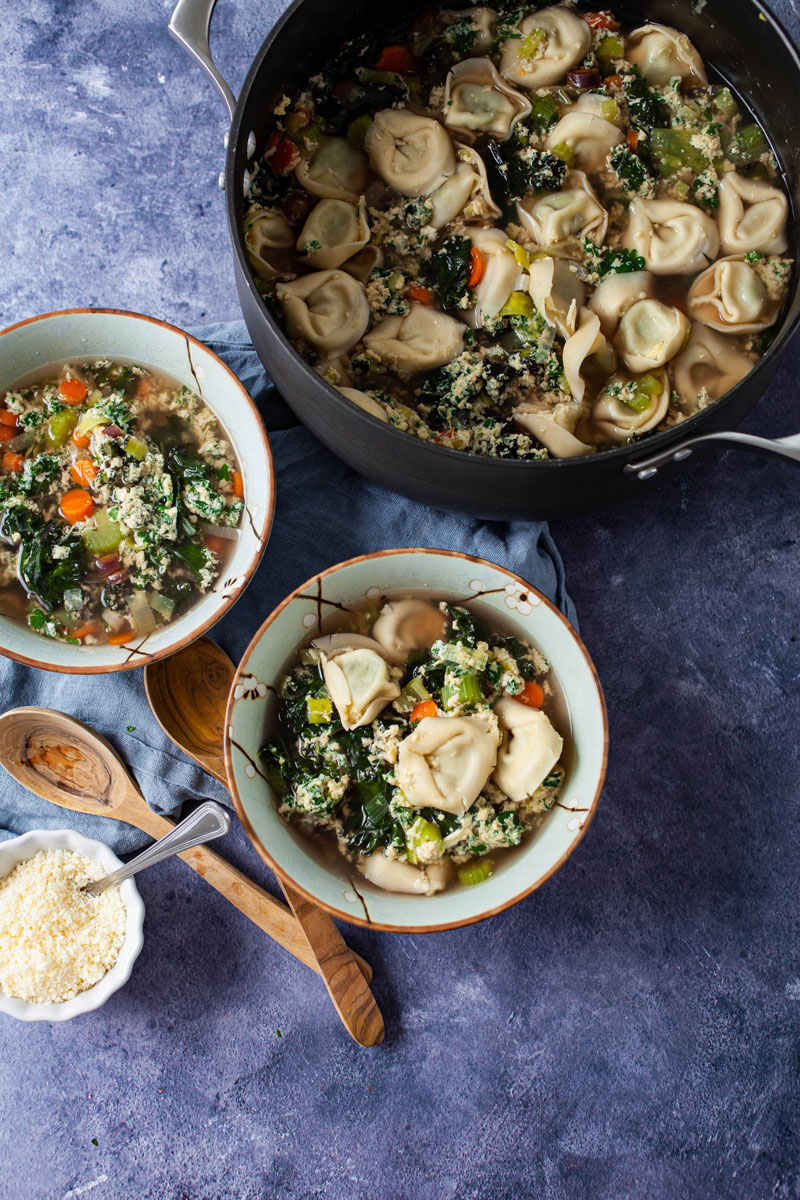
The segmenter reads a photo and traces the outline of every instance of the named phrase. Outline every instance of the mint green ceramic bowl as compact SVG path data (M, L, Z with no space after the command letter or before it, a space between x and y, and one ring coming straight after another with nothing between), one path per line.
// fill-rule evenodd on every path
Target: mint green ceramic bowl
M134 668L177 651L207 631L239 598L257 567L266 546L271 527L275 497L274 471L267 435L253 401L239 379L208 347L178 328L157 319L131 312L100 309L73 309L31 318L0 332L0 392L32 372L66 360L93 357L130 361L161 371L201 395L222 426L235 451L243 473L246 516L226 571L208 592L183 615L143 639L134 637L126 645L76 646L39 635L18 622L0 615L0 653L28 665L66 673L102 673Z
M228 705L225 754L229 783L238 813L256 849L275 871L291 880L302 893L337 917L361 926L398 932L426 932L448 929L479 921L515 904L544 883L559 868L581 840L598 804L606 770L608 735L604 702L596 671L582 642L562 613L524 580L495 564L456 552L414 548L387 550L338 564L301 585L274 610L254 637L239 665ZM570 726L567 779L560 802L518 848L494 856L495 875L477 886L454 885L432 896L413 896L376 889L341 856L309 854L309 841L279 817L270 788L259 769L258 752L275 717L275 688L296 648L339 608L355 608L383 594L412 594L464 601L489 623L493 621L534 642L549 659L566 703Z

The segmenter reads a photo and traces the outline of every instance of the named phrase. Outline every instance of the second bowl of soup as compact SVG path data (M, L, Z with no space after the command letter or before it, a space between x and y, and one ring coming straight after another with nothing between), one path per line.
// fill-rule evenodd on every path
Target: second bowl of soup
M238 378L205 346L178 329L138 314L77 309L33 319L0 333L0 652L31 665L78 673L120 670L169 654L208 629L239 597L255 569L268 539L274 504L274 478L268 441L254 404Z
M299 587L263 624L240 664L228 709L226 762L237 809L257 849L273 867L335 915L359 924L401 931L446 929L481 919L514 904L547 879L576 847L597 805L605 770L607 735L602 693L586 649L562 614L524 580L485 560L441 550L404 548L341 563Z

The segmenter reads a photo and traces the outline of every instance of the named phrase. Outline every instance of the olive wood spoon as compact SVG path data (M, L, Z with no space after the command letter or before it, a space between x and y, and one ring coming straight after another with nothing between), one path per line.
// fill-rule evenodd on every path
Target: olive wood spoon
M77 719L55 710L32 706L9 710L0 716L0 765L26 789L58 806L83 813L121 820L158 839L173 829L175 823L151 810L116 751L102 736ZM300 925L285 906L208 848L199 846L180 853L180 857L255 924L316 973L320 969Z
M235 673L235 666L225 652L210 638L203 637L169 657L147 665L144 670L145 690L154 715L169 738L213 777L227 788L227 777L223 755L226 708ZM319 966L319 971L339 1016L354 1039L362 1045L377 1045L384 1037L384 1022L355 955L349 949L330 916L307 900L283 877L278 875L278 879L293 912L304 932Z

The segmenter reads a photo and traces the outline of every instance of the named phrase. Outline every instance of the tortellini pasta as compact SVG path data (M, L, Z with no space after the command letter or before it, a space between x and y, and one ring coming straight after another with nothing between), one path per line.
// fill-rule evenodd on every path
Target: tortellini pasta
M554 458L566 458L584 456L595 452L595 447L582 441L574 431L587 415L587 406L580 402L560 403L551 409L535 401L526 401L515 407L511 414L517 422L536 437Z
M457 21L462 28L466 22L470 31L474 31L471 47L472 52L478 54L485 54L491 47L495 37L495 27L497 20L497 13L493 8L481 6L464 10L444 10L439 14L449 27Z
M758 274L741 256L730 256L719 260L699 275L692 285L688 297L688 308L692 318L721 332L740 334L757 332L766 328L774 322L781 307L782 299L771 299L765 286Z
M734 341L695 321L692 325L689 340L686 346L672 362L672 373L673 387L678 393L685 411L693 412L702 399L713 401L721 397L747 375L752 368L753 362L748 355L738 349Z
M529 707L510 697L502 697L494 706L494 712L498 716L504 739L497 755L497 761L492 778L511 800L521 804L532 796L557 764L563 749L563 740L543 711Z
M366 179L366 160L364 154L352 147L344 137L323 137L307 158L302 158L295 169L295 176L300 186L313 195L325 198L339 199L355 203L364 190Z
M362 410L382 421L388 423L389 419L385 408L379 401L364 391L348 387L337 386L336 390Z
M365 213L365 204L363 195L355 205L339 199L322 199L310 213L297 240L298 254L308 265L319 268L337 268L368 244L370 232Z
M539 245L548 247L557 245L572 237L582 239L591 233L599 243L604 239L608 224L608 214L600 202L585 173L581 171L569 171L565 179L565 185L562 190L524 199L517 204L517 212L520 221Z
M324 681L344 729L349 730L369 724L388 704L400 694L400 687L390 676L388 664L382 654L367 646L345 645L328 653L322 652L320 660ZM348 635L342 635L346 643Z
M609 102L598 95L586 93L567 109L547 137L545 145L549 149L564 145L572 150L576 167L587 172L593 172L602 169L611 150L625 140L622 130L604 115L603 105Z
M612 442L625 442L634 434L641 434L653 429L665 418L669 407L670 387L667 372L662 370L653 376L661 388L653 395L647 396L642 394L635 379L631 380L620 376L612 377L599 395L593 409L592 418L593 425L605 440ZM626 396L634 402L626 403Z
M787 248L785 227L788 213L788 202L785 193L767 181L748 178L730 171L721 178L718 190L719 204L718 219L721 245L726 254L743 254L754 251L764 254L780 254Z
M647 270L608 275L598 282L588 301L588 307L599 316L601 328L607 338L613 337L625 312L638 301L649 298L653 294L654 284L653 276Z
M484 267L482 276L475 290L474 324L481 327L485 319L495 317L506 303L515 287L520 274L520 268L513 251L509 248L508 239L502 230L495 228L475 229L472 235L472 244L482 255Z
M369 349L396 371L410 374L435 368L449 362L462 352L466 326L444 313L422 304L412 303L407 314L386 317L365 336L364 341Z
M637 252L644 258L648 270L656 275L677 274L693 274L701 270L716 257L719 250L719 235L716 222L695 205L672 199L637 199L630 202L628 221L623 234L623 246Z
M370 309L363 287L351 276L340 270L333 269L307 274L276 286L276 295L282 307L290 336L303 340L316 349L324 357L334 358L353 347L363 336L369 324Z
M528 288L536 309L549 325L554 325L565 339L573 335L577 326L578 314L584 303L586 288L578 277L577 264L570 264L568 260L546 256L532 260L528 270Z
M391 600L384 605L371 631L389 660L397 664L405 663L411 651L430 648L436 640L444 636L446 625L445 617L436 605L414 598Z
M517 121L529 115L532 106L530 100L511 87L498 73L492 61L487 58L470 58L457 63L448 74L444 94L444 120L446 125L458 131L489 134L502 139L509 137Z
M454 814L463 814L477 798L495 766L500 735L497 724L478 716L424 717L411 733L400 743L396 771L398 785L410 807L431 807Z
M388 184L407 197L429 195L455 171L456 161L453 144L447 132L439 122L406 109L386 109L377 113L365 136L365 146L372 169Z
M244 220L245 242L250 263L258 275L268 279L276 277L280 270L273 264L274 251L288 251L294 246L294 234L284 214L278 209L267 209L255 206L247 212Z
M688 37L673 28L657 24L648 24L634 30L627 39L626 57L638 67L649 83L659 86L667 85L675 77L690 86L703 86L708 82L702 59Z
M484 222L493 220L500 216L501 211L492 199L488 184L485 165L482 158L471 147L459 146L457 153L458 160L454 173L435 190L428 199L432 212L429 224L437 230L459 217L466 223L475 221Z
M501 73L517 85L534 90L556 83L586 56L592 46L592 34L589 25L568 8L559 5L542 9L524 17L517 25L519 36L507 39L503 44L500 68Z
M563 367L569 390L572 396L579 401L583 399L586 389L586 374L593 366L597 372L606 376L614 369L616 359L613 350L601 331L599 317L588 309L581 309L577 330L565 343L563 351Z
M403 860L389 857L380 848L369 855L359 855L356 864L359 870L369 882L382 889L394 892L422 895L431 895L444 889L454 874L452 863L445 861L433 862L420 867Z
M690 322L682 311L655 299L642 299L633 304L622 316L615 343L627 368L634 373L648 372L663 366L675 356L685 345L689 337Z

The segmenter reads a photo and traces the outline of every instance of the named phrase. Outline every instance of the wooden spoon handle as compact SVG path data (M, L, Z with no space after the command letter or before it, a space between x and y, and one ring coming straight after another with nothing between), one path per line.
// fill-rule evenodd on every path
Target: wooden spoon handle
M261 929L307 966L322 976L330 990L320 963L311 949L307 938L300 923L286 907L233 866L207 847L197 846L178 855L208 883ZM129 822L158 839L174 827L174 822L145 806L137 806L135 814L125 813ZM356 974L362 976L365 988L373 974L368 963L345 946L346 954L351 954L358 967ZM341 939L337 929L331 921L335 934ZM374 1027L374 1022L369 1027L370 1032Z

